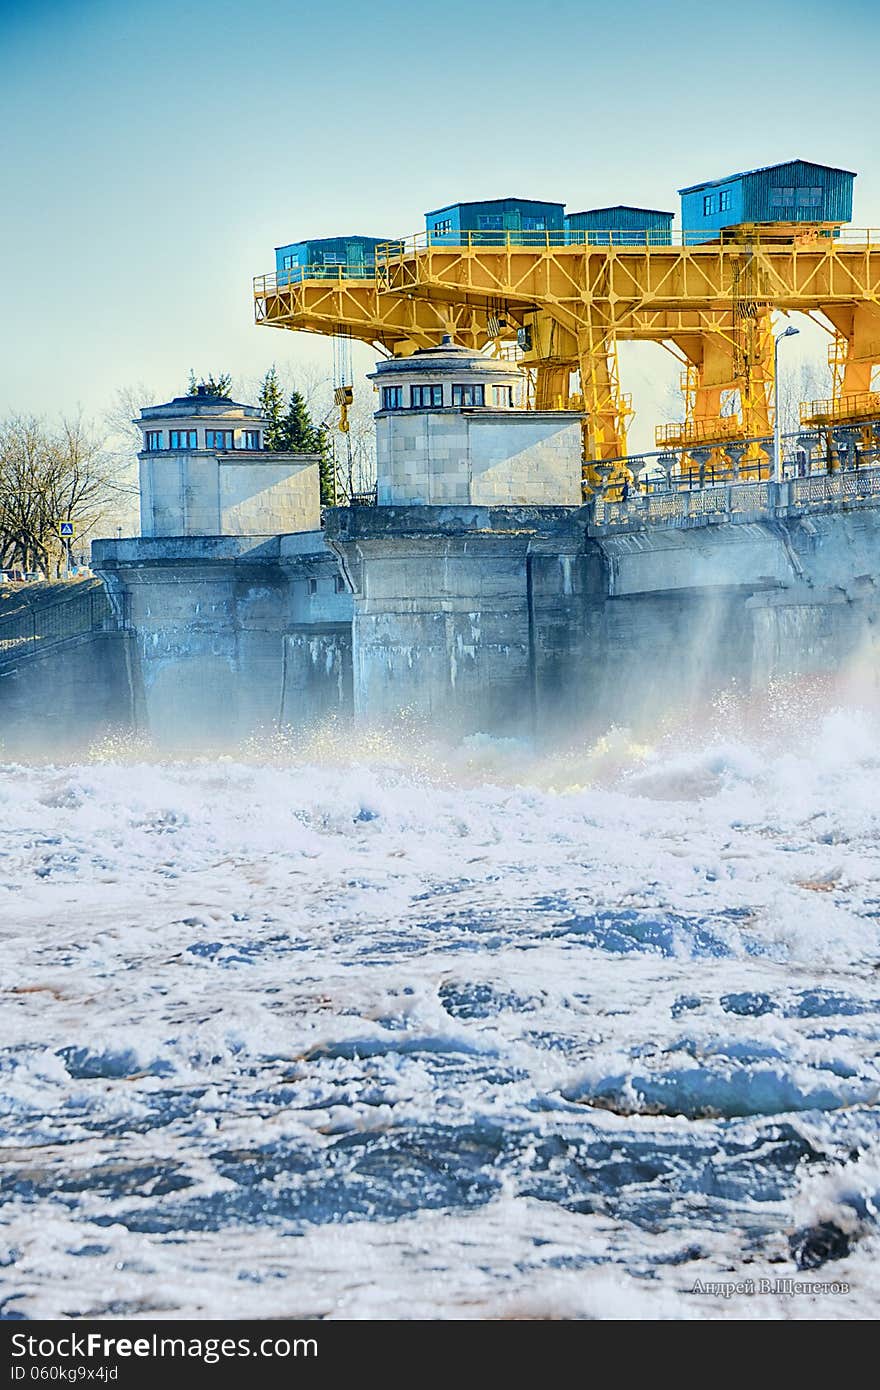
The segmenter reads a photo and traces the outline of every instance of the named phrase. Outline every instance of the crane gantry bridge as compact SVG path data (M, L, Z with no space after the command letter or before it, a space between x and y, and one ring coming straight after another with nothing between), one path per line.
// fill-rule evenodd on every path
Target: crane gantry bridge
M622 341L655 341L671 351L682 363L683 412L679 423L657 427L658 448L708 452L722 468L731 444L741 440L758 457L772 428L774 352L773 313L803 312L829 331L832 396L801 405L802 427L830 431L842 427L873 433L880 418L880 393L872 389L874 369L880 362L880 232L862 232L828 223L779 223L727 227L712 240L694 244L686 232L659 246L648 233L640 245L591 232L461 233L456 239L427 232L377 246L374 266L351 275L345 267L301 266L254 280L256 320L259 324L358 339L396 356L435 345L447 334L463 344L515 356L534 382L533 405L540 409L576 409L583 412L585 476L593 478L592 464L626 461L631 399L621 389L616 345ZM738 400L738 412L724 413L731 399Z

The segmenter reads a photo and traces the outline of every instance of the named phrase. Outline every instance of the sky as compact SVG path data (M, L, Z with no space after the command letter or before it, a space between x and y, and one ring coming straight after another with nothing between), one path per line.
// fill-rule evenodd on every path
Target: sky
M121 388L142 384L159 400L185 390L189 376L229 371L236 381L254 381L274 361L287 370L332 359L327 340L253 325L252 277L274 267L274 246L311 236L359 233L396 236L419 230L425 210L457 200L513 195L566 202L570 209L624 202L676 209L678 187L796 156L856 170L854 225L880 227L880 179L873 93L880 36L880 7L874 1L740 0L736 5L632 0L625 7L577 0L528 5L522 0L449 0L431 7L385 1L304 5L277 0L0 0L0 155L5 178L0 213L0 413L77 411L98 418ZM660 349L639 344L621 352L643 431L649 431L676 366ZM355 372L368 371L375 356L366 347L355 352ZM797 351L822 349L807 332Z

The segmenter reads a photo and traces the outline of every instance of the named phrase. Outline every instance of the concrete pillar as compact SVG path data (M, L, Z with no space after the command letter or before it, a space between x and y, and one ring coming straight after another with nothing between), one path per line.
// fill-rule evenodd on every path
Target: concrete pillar
M353 642L354 710L359 719L383 722L409 710L443 732L465 733L480 730L507 735L531 735L541 723L542 710L562 695L583 634L584 540L571 511L561 508L419 508L343 508L326 514L327 538L354 593ZM548 588L556 590L553 604L547 601ZM556 628L546 616L556 614Z
M341 583L336 561L319 533L272 537L152 538L94 542L91 561L131 626L138 727L165 745L189 748L231 746L251 734L270 731L282 724L300 729L330 714L346 714L350 705L350 642L351 596Z

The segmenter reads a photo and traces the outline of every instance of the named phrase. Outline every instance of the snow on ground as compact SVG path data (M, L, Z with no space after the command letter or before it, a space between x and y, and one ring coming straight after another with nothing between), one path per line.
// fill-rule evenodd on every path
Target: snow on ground
M372 741L353 754L342 736L310 748L253 746L246 757L151 762L135 748L100 748L74 766L5 764L0 775L0 1001L1 1308L4 1316L615 1317L863 1317L873 1315L880 1193L880 873L877 721L863 710L842 710L808 720L764 720L760 734L690 730L636 748L624 734L550 754L480 738L443 755L419 737ZM776 1288L763 1294L714 1289L750 1280Z

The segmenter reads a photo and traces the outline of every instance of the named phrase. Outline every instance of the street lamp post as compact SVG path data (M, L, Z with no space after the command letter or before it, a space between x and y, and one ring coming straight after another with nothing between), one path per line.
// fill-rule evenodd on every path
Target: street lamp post
M772 480L776 482L782 482L781 423L779 405L779 374L778 361L779 345L782 339L797 335L799 330L792 326L788 326L783 332L775 336L774 349L774 451L772 475Z

